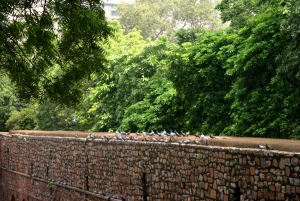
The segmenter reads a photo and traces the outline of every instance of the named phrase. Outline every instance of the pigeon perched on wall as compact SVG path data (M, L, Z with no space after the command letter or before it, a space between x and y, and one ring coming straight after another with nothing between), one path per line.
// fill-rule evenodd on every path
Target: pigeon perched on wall
M266 145L266 149L271 149L271 148L267 143Z
M210 138L213 139L215 138L215 135L214 137L211 133L210 136Z
M206 145L208 146L209 145L209 141L207 139L206 141Z
M195 144L200 144L200 142L196 140L194 140Z
M175 131L174 133L171 129L170 133L170 137L174 137L175 135Z
M78 135L77 134L73 135L76 137L74 138L78 138Z
M202 141L204 141L205 136L203 135L205 134L201 133L201 137L200 135Z
M266 149L266 147L262 145L259 145L258 143L258 148L261 149Z
M192 141L189 139L184 141L183 142L183 143L188 144Z

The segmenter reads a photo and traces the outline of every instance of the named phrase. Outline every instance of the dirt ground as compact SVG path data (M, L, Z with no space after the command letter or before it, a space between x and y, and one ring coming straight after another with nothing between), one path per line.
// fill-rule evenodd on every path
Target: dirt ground
M258 144L260 145L264 145L268 144L271 148L273 150L285 151L290 152L300 152L300 140L279 139L265 138L238 137L222 136L216 136L216 138L212 139L208 136L205 136L205 140L209 140L209 146L233 147L246 148L258 148ZM93 132L71 131L51 131L29 130L13 130L8 133L13 134L19 134L41 136L47 136L72 137L76 134L81 138L86 138L88 134L92 133L94 135L98 138L101 136L115 136L115 133L101 132ZM206 144L203 142L201 142L200 138L191 135L187 137L180 136L182 137L174 137L173 142L178 142L179 138L185 140L190 139L194 144L194 140L199 140L202 144ZM131 133L130 136L134 136L138 138L139 142L144 138L142 136L138 136L134 133ZM155 134L154 138L159 139L160 137ZM147 135L147 138L151 141L152 137ZM167 139L169 138L164 138Z

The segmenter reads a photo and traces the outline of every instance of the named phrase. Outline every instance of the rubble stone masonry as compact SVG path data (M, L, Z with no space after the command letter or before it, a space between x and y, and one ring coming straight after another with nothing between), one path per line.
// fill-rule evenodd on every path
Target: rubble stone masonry
M33 201L37 200L74 201L92 200L99 201L106 200L147 201L175 201L179 200L190 201L203 200L207 201L258 200L275 200L300 201L300 153L286 152L271 150L266 150L198 145L193 144L183 145L176 143L167 143L132 141L107 141L98 139L91 141L66 137L44 137L1 133L0 138L0 201ZM118 199L110 199L108 195L117 195ZM100 196L99 191L106 194Z

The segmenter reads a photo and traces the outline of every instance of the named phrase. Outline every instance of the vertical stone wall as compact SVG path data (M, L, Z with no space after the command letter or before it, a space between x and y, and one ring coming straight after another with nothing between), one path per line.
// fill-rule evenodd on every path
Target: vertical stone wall
M2 135L0 137L1 175L0 196L11 199L12 195L17 200L58 200L109 200L108 195L116 195L120 201L121 197L125 200L148 200L153 201L176 200L218 200L231 201L235 199L246 200L300 200L300 168L300 153L281 152L269 150L227 148L196 145L187 145L134 141L107 141L101 140L87 141L82 139L55 137L43 137L19 135ZM99 191L107 195L99 195Z

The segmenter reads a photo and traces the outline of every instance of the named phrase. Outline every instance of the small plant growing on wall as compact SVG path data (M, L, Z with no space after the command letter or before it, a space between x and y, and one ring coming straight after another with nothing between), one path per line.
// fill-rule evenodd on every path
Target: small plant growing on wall
M27 143L30 141L25 138L27 137L25 137L23 138L24 142L28 142Z
M202 154L198 153L196 155L195 153L195 158L202 162L203 162L204 158L203 158Z
M85 139L84 137L82 140L84 144L85 145L87 141L86 137Z
M92 162L91 161L90 165L93 166L96 164Z
M80 166L80 163L76 163L75 166L78 167Z
M54 184L50 182L50 183L47 184L47 187L51 189L58 187Z

